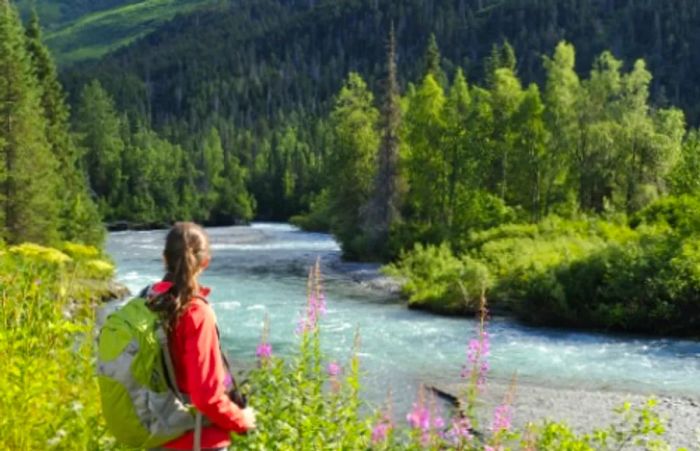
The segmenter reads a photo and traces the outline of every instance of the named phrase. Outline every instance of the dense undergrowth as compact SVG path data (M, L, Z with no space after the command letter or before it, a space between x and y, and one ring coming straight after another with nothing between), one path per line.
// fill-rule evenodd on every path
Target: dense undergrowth
M511 311L524 320L540 324L665 334L700 336L700 201L692 196L664 198L628 219L623 216L610 218L587 218L572 220L550 217L537 224L508 224L472 234L455 246L417 246L410 252L404 253L398 262L387 267L388 273L405 278L404 291L411 306L453 313L474 312L478 306L475 301L464 303L461 287L486 284L492 304ZM474 280L475 267L483 275Z
M566 450L622 449L626 446L643 446L649 449L670 449L659 437L663 434L663 422L653 411L653 402L637 408L627 405L621 407L619 423L585 434L576 434L565 424L553 422L532 423L520 430L513 425L512 391L505 395L503 404L496 408L489 423L480 423L475 413L479 405L478 398L487 381L489 349L487 323L483 321L467 348L467 358L462 376L466 389L458 407L452 412L441 412L432 396L421 389L410 412L394 412L389 402L377 411L371 412L361 399L361 366L359 333L347 362L332 361L321 352L322 321L326 308L317 265L310 275L308 303L300 316L297 332L299 350L287 359L275 356L267 338L267 325L257 350L258 364L247 379L250 402L258 412L258 430L233 440L235 449L264 450L317 450L321 449L374 450L409 450L428 449L489 450L525 449ZM22 451L39 449L102 450L125 449L111 439L103 426L94 374L93 344L95 301L102 295L96 287L110 279L113 269L94 248L68 244L60 250L25 244L0 250L0 353L4 359L0 382L0 448Z
M98 390L93 368L93 344L94 304L103 294L103 288L114 272L112 265L104 260L98 249L74 244L65 244L61 250L30 244L23 244L9 248L0 246L0 354L2 358L2 370L0 374L0 449L15 450L62 449L100 449L108 445L108 439L103 432Z

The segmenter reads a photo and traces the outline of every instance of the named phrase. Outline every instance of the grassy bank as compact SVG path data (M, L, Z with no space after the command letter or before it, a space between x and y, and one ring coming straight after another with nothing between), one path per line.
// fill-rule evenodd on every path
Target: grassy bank
M66 244L60 250L29 244L12 247L0 247L0 353L3 357L3 369L0 376L0 449L23 450L50 449L107 449L112 446L103 429L93 362L93 326L94 306L107 291L113 268L96 249L80 245Z
M535 324L673 335L700 336L700 202L694 197L670 197L651 205L629 219L625 217L567 220L552 216L537 224L509 224L470 234L455 246L416 246L412 251L404 253L398 262L387 267L387 273L405 278L404 292L411 306L451 314L476 312L478 299L473 293L487 288L490 301L495 307L513 312L519 318Z

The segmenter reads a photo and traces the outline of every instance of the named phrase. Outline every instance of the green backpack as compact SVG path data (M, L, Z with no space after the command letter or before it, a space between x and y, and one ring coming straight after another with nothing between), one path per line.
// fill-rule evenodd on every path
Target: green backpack
M133 447L144 448L157 447L182 435L189 430L195 430L195 450L201 449L201 438L202 416L177 389L165 331L161 325L160 317L149 309L143 297L135 297L120 309L108 316L99 334L97 368L102 407L107 426L119 442Z

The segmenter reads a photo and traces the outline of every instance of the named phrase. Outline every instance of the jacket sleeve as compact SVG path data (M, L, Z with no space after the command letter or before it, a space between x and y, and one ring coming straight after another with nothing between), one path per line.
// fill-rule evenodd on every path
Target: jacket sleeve
M223 377L226 373L220 350L215 317L210 307L204 303L191 306L184 318L185 340L185 350L184 361L188 387L187 391L194 406L211 421L222 429L239 433L245 432L242 410L229 399L226 393Z

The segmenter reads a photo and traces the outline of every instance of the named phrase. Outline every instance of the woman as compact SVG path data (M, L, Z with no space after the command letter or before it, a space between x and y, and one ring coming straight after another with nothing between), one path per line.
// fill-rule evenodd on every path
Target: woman
M255 413L252 408L241 409L229 399L227 383L231 381L220 347L214 312L205 299L210 290L200 285L197 280L200 273L209 266L210 254L208 237L200 226L189 222L179 222L172 227L167 235L164 253L166 272L164 280L150 287L148 295L151 308L163 315L169 339L169 348L173 363L177 385L182 393L188 396L195 407L211 424L202 428L201 441L201 450L225 450L230 444L230 432L243 433L255 427ZM194 450L194 432L192 431L164 445L163 449Z

